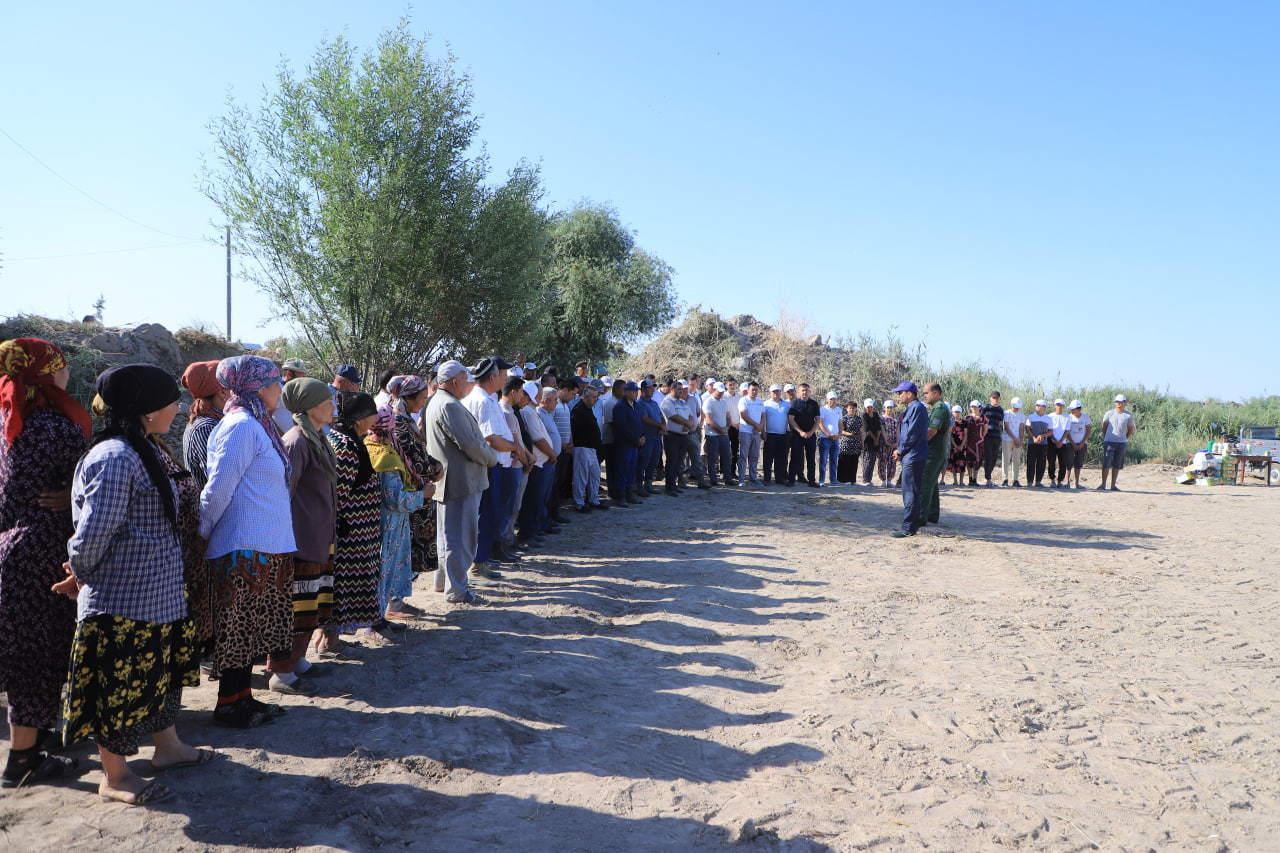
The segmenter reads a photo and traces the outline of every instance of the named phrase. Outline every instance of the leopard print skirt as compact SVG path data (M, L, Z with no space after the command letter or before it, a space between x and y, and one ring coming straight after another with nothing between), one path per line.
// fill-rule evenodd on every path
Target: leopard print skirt
M287 554L267 554L250 551L236 551L209 561L215 645L213 660L213 676L219 677L223 670L250 667L255 658L268 653L289 657L292 642L294 619L292 595L293 575L293 557Z

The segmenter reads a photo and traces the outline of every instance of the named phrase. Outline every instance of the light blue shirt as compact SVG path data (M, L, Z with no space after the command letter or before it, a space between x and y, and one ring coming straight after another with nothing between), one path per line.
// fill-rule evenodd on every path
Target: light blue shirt
M291 505L283 460L262 426L245 411L236 411L223 419L210 435L207 462L208 479L200 499L200 535L208 540L207 558L217 558L234 551L246 550L269 554L291 554L297 550L293 533Z
M771 398L764 403L766 414L766 433L776 435L786 433L788 428L788 418L790 410L790 402L784 398L776 401Z

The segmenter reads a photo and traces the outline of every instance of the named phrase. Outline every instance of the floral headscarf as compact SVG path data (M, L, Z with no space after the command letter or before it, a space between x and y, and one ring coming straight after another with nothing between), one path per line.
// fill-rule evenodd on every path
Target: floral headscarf
M55 344L36 338L17 338L0 343L0 408L9 410L4 433L8 442L12 443L22 431L24 418L38 408L45 407L58 411L81 427L88 439L93 428L88 411L54 382L54 374L67 366L65 356Z
M262 427L270 438L284 464L286 482L291 478L291 464L289 455L282 442L279 431L259 395L257 391L281 383L281 374L275 364L266 358L248 355L223 359L219 364L216 373L216 380L233 393L225 408L226 415L241 410L248 412Z
M392 378L386 386L390 399L390 405L396 413L408 417L408 412L403 402L404 398L414 396L428 387L427 382L419 376L413 375L399 375Z
M389 446L393 451L403 469L407 474L406 485L421 489L423 484L422 479L402 449L395 432L396 412L389 406L384 405L378 408L375 421L366 440L367 445L371 439ZM374 464L375 470L382 470L375 460Z

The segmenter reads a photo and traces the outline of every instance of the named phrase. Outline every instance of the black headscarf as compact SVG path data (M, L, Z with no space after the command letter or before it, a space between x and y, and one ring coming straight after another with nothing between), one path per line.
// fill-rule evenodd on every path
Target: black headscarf
M364 418L377 414L377 405L371 396L363 392L337 392L338 415L330 428L352 440L358 457L358 466L354 484L358 487L364 485L374 474L372 463L362 437L357 434L355 427L356 422Z
M102 416L104 423L93 439L93 445L114 437L123 437L140 459L152 482L161 496L166 515L177 536L177 497L173 486L155 448L149 440L141 422L142 416L164 408L179 399L181 391L176 379L161 368L150 364L134 364L115 367L103 372L96 381L96 391L105 406Z

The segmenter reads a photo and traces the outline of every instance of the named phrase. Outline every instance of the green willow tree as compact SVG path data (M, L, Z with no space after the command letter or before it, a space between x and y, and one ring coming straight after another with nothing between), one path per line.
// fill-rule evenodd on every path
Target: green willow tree
M539 205L542 193L538 168L522 161L501 182L490 185L488 157L471 153L478 133L469 76L456 68L452 53L441 61L428 56L425 38L414 38L406 20L381 35L376 49L361 56L342 38L322 42L302 78L282 63L275 88L255 111L229 97L226 114L209 124L216 141L216 163L203 166L203 189L233 228L233 244L243 256L242 273L267 293L322 364L354 363L370 374L376 367L423 371L445 357L469 358L502 347L515 349L533 343L521 331L538 325L547 215Z
M537 352L562 367L581 359L602 361L613 355L613 344L626 344L663 328L671 322L678 305L672 281L673 269L661 259L636 247L633 233L620 224L614 208L585 201L553 217L550 227L543 281L543 303L552 320L544 325Z

